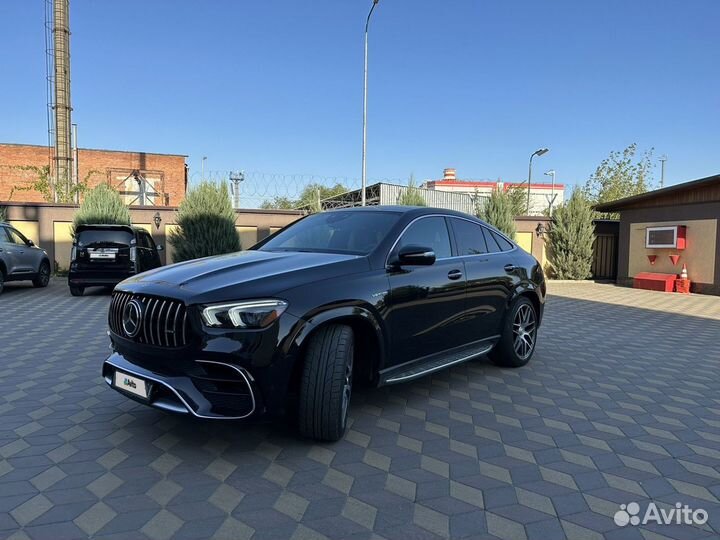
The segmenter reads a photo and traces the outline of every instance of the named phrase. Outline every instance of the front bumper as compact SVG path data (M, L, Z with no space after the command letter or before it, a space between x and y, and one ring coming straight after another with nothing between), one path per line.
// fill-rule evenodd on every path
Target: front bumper
M132 362L118 352L114 352L103 364L102 375L108 385L125 396L152 407L174 413L189 414L197 418L210 419L236 420L249 417L260 409L255 382L250 374L244 368L221 362L205 360L196 360L192 369L185 373L169 373L147 368ZM122 390L114 385L116 371L145 380L148 390L147 399Z

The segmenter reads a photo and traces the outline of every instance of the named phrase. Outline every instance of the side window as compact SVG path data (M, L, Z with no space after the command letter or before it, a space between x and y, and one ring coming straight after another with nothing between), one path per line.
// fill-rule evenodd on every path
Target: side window
M154 243L150 235L148 234L144 234L142 235L143 239L143 243L144 247L146 247L152 250L156 249L155 248Z
M9 236L5 227L0 227L0 242L9 242L11 241Z
M444 217L429 217L422 218L413 223L405 232L400 239L396 249L412 244L431 247L435 253L437 259L451 257L451 249L449 235L446 223Z
M488 253L494 253L501 252L502 250L494 238L490 230L484 227L482 227L488 250Z
M514 248L513 244L511 243L501 235L491 231L493 237L501 249L501 251L508 251Z
M452 218L452 225L457 243L458 255L462 256L483 254L488 252L481 225L462 219L458 219Z
M9 237L10 237L10 242L16 244L25 246L27 244L23 237L21 237L19 233L16 231L10 228L6 229Z

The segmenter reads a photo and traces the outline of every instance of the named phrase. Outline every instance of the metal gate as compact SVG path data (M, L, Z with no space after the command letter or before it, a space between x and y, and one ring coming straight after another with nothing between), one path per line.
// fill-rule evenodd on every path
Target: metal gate
M593 259L591 269L593 279L606 279L615 280L617 276L618 235L614 234L597 234L593 246Z

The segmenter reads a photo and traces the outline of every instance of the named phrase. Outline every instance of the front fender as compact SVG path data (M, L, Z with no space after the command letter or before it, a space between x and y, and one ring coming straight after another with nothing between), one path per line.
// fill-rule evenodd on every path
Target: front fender
M333 322L361 322L371 329L377 341L379 357L375 365L384 365L385 354L389 347L387 332L384 331L384 324L379 316L366 306L358 305L345 305L332 307L328 309L317 309L301 318L302 326L295 334L292 344L292 352L297 353L302 348L313 331L325 324Z

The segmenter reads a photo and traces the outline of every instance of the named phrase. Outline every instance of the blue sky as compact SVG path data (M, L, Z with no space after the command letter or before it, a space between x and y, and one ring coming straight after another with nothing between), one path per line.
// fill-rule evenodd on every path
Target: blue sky
M655 147L657 156L666 152L668 184L720 172L720 48L717 44L718 0L604 0L595 2L572 0L381 0L371 26L368 175L370 179L438 178L445 166L457 167L459 178L501 178L511 181L526 178L529 153L543 145L552 151L536 161L536 181L547 168L556 168L558 182L583 183L609 151L637 142L641 148ZM216 0L201 2L197 0L71 0L73 99L81 146L188 154L191 171L199 171L201 155L208 156L208 169L360 177L363 28L370 0ZM0 142L46 143L43 0L1 0L0 5Z

